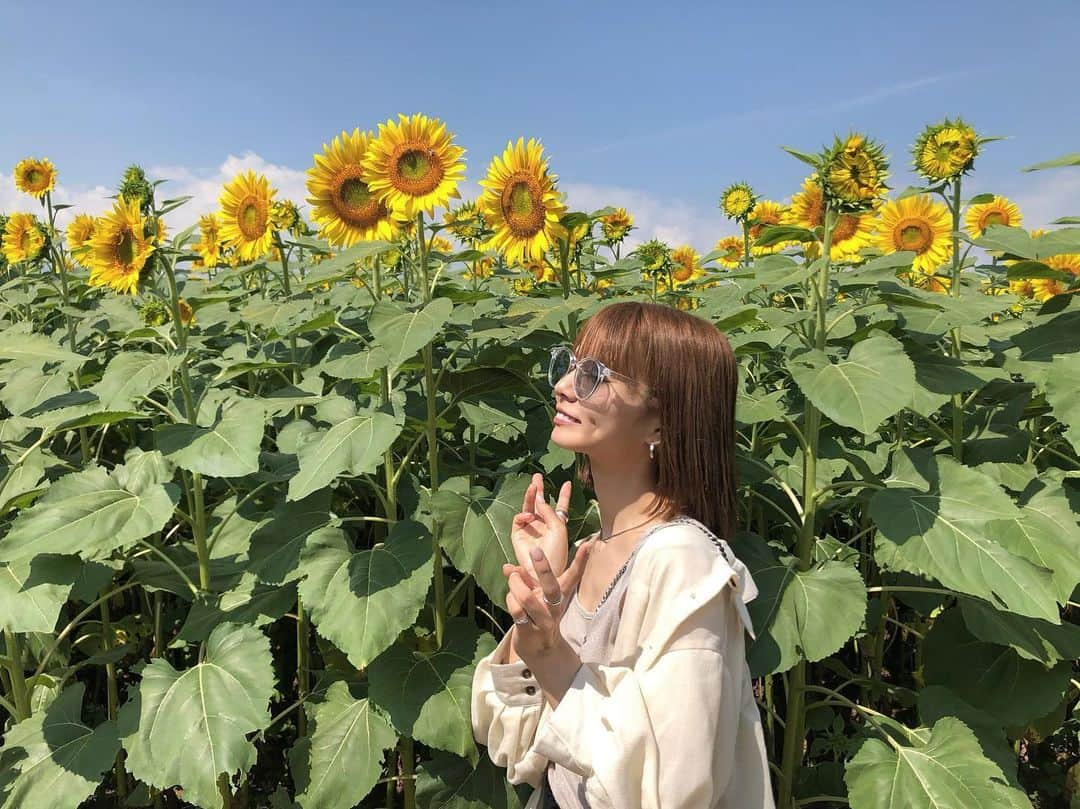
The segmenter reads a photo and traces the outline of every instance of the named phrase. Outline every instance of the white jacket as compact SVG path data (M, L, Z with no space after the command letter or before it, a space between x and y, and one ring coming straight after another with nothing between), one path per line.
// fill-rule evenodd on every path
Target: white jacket
M475 668L471 704L473 735L497 766L505 767L510 783L537 786L550 759L583 776L586 796L592 809L775 809L764 737L745 654L745 631L755 637L746 604L759 594L749 571L722 540L723 550L702 528L686 523L662 527L645 542L628 574L629 578L610 665L582 664L557 708L552 710L534 680L494 680L491 661L502 658L510 633ZM540 795L536 789L525 809L535 809ZM526 693L531 681L535 694Z

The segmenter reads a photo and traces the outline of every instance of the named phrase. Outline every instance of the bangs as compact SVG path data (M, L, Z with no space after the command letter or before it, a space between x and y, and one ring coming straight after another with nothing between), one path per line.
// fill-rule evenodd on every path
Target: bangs
M633 379L652 390L655 396L660 382L657 365L657 347L652 337L656 337L655 324L646 323L646 314L641 307L632 305L626 306L609 305L601 309L583 325L573 346L573 354L579 358L591 357L600 361L616 372Z

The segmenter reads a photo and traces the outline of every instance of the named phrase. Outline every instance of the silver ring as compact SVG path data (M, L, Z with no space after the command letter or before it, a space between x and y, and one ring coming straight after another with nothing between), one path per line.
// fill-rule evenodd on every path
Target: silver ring
M557 606L562 603L563 599L563 595L561 592L560 595L559 600L555 602L551 602L547 599L546 594L543 594L543 600L550 606Z
M526 613L524 620L520 620L514 619L514 623L519 625L523 625L531 623L531 617Z
M568 521L568 516L569 518L568 512L562 509L555 509L556 515L560 516L564 521Z

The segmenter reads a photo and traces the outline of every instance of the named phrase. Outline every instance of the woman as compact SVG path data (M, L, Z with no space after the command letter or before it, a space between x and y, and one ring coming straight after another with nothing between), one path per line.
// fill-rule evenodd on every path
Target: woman
M710 322L665 305L618 301L599 310L583 327L573 348L553 348L549 370L556 406L551 441L579 453L578 479L596 493L602 530L578 544L571 565L566 527L572 483L563 483L554 510L545 500L542 475L535 475L511 530L518 565L503 565L509 589L505 604L515 623L495 650L478 664L472 683L473 735L512 782L538 786L525 809L555 806L564 809L770 809L774 806L762 728L745 657L745 631L754 634L746 604L758 594L751 575L722 538L732 536L736 511L734 469L736 361L726 337Z

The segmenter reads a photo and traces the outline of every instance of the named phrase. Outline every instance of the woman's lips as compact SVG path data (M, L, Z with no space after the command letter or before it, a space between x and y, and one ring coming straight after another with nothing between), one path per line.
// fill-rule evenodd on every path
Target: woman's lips
M579 424L580 422L568 417L560 412L556 412L553 421L555 425L568 425Z

